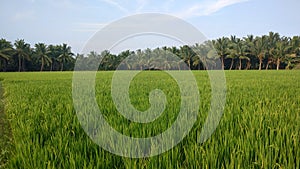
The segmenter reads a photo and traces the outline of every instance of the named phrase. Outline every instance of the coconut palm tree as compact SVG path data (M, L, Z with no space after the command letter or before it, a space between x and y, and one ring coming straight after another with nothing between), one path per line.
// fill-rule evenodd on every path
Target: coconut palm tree
M131 64L135 65L134 64L138 67L139 67L140 70L143 70L146 64L148 65L148 68L146 68L150 70L150 66L151 58L150 56L145 56L145 54L141 49L137 49L135 53L136 58L133 59L133 62L136 62ZM136 69L138 69L137 67Z
M130 70L131 68L131 66L128 61L129 60L128 56L129 58L133 53L133 52L129 50L124 50L126 51L123 51L120 53L118 55L116 59L117 59L117 64L116 66L120 68L118 69Z
M221 60L222 68L224 71L224 62L225 58L229 53L228 47L229 41L229 39L224 37L220 38L216 39L218 40L213 41L214 46Z
M51 60L50 65L50 71L55 70L59 69L58 68L59 60L58 58L61 53L61 46L59 45L49 45L48 48L49 53L48 55Z
M280 65L281 61L287 58L288 56L289 51L290 53L291 46L289 46L289 42L288 38L284 37L281 40L276 42L274 50L272 50L272 54L276 60L276 69L279 70Z
M73 60L74 58L71 57L74 55L71 51L71 47L69 46L66 45L68 44L62 44L64 45L60 46L60 55L58 57L58 61L60 62L61 66L61 71L63 71L64 65L64 63L68 62Z
M101 69L106 65L103 65L102 59L104 58L105 54L106 51L104 51L100 54L95 51L89 51L91 52L87 54L87 57L83 57L81 54L77 59L77 63L75 63L80 65L77 67L83 70L93 70L93 71ZM101 61L100 65L99 66L100 59Z
M294 36L294 37L290 39L290 44L289 44L291 47L291 55L294 57L296 57L300 55L300 36Z
M139 63L144 65L146 69L150 70L152 59L153 61L153 56L156 54L158 54L158 50L157 48L153 50L152 50L149 48L148 48L144 50L144 52L138 50L137 53L137 54L139 58Z
M263 35L265 36L260 37L256 37L253 44L253 52L255 55L259 60L259 70L263 69L262 68L263 58L264 60L267 50L267 46L268 42L267 40L267 36Z
M268 43L267 45L268 61L266 66L266 70L268 69L269 65L269 64L274 62L273 50L275 50L276 46L276 44L279 40L280 42L280 35L278 33L270 32L269 31L269 35L266 37L268 38L267 43Z
M179 49L175 46L171 46L173 47L169 47L168 46L167 51L171 53L168 53L171 55L172 53L172 57L178 57L178 58L173 59L175 58L173 58L171 64L170 62L172 69L179 70L180 70L180 65L183 64L179 62L181 62L180 56L180 52Z
M27 43L22 39L20 40L16 40L14 44L15 48L15 53L18 58L18 64L19 66L18 71L24 70L25 60L26 58L26 60L30 60L31 49L29 44Z
M240 40L242 39L237 39L236 44L234 46L234 50L232 50L236 53L233 55L236 55L238 57L239 61L239 70L243 69L242 68L242 60L244 59L248 60L249 63L250 60L251 59L246 56L247 55L246 50L247 52L247 47L244 42L245 41Z
M209 40L207 41L205 41L203 45L203 53L206 53L206 55L204 59L205 61L206 69L209 70L218 69L222 69L222 66L217 64L217 62L219 58L219 56L217 52L214 47L213 41Z
M253 51L254 50L253 45L254 47L254 36L252 35L247 35L247 37L242 38L244 39L247 50L246 52L248 57L247 64L246 68L245 68L246 70L250 69L251 65L251 60L255 57L256 57Z
M231 59L230 67L229 70L232 70L234 62L236 59L237 58L238 58L237 54L236 54L237 52L235 51L237 40L236 36L231 35L230 38L229 45L228 43L229 56L228 54L227 58Z
M290 49L291 47L290 52L290 54L283 60L286 64L286 65L285 69L289 69L293 67L298 63L300 62L300 36L294 36L294 37L290 39L289 43Z
M190 69L191 69L192 59L195 54L188 45L183 45L185 46L180 47L180 53L181 57L187 64L189 68Z
M49 56L50 51L48 50L47 46L43 43L39 43L35 44L35 46L34 53L37 58L41 61L41 66L40 71L43 71L44 67L44 65L50 66L49 65L51 62L52 64L52 61L50 57Z
M0 55L1 65L3 65L3 71L6 71L7 62L11 57L11 55L13 52L12 44L4 39L0 39Z
M101 53L102 61L101 61L104 68L104 70L114 70L116 67L117 66L115 62L116 62L116 56L112 54L107 50L106 50Z

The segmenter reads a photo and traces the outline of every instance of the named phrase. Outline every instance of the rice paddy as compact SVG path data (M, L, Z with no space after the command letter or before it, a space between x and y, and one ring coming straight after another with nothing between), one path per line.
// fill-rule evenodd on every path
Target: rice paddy
M147 158L127 158L115 155L103 149L92 141L82 128L77 118L72 99L72 72L24 73L0 73L2 89L4 92L2 97L3 105L0 114L1 135L0 142L0 168L135 168L300 168L300 71L225 71L227 87L226 103L223 115L219 125L213 134L206 142L199 144L197 139L209 110L211 94L211 89L207 72L203 71L192 71L196 78L200 95L200 105L197 120L190 132L179 144L172 149L162 154ZM159 71L143 71L134 78L130 85L129 92L132 105L140 111L145 111L151 106L148 99L151 90L158 88L165 93L168 103L164 112L159 118L150 123L142 124L129 121L118 112L111 97L111 80L114 72L97 72L96 83L96 99L99 107L107 122L120 133L133 137L148 137L156 135L168 129L176 119L180 108L180 91L174 79L166 73Z

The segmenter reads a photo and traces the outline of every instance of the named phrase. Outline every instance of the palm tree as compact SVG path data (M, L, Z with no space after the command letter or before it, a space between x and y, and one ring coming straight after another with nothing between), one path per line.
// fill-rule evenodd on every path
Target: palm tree
M244 42L240 38L236 38L232 45L231 56L236 56L239 60L239 70L243 69L242 68L242 60L245 59L249 61L250 60L246 55L247 47Z
M242 68L242 60L247 60L247 64L248 63L250 62L250 58L248 57L247 56L247 47L243 41L242 40L238 42L237 45L238 52L239 64L239 70L243 69Z
M118 65L115 64L116 60L116 56L112 54L107 50L106 50L101 53L102 61L101 61L104 68L104 70L111 70L116 69L114 68Z
M117 67L119 67L118 69L126 70L130 70L131 68L131 66L128 61L129 58L127 57L129 57L133 54L132 51L128 50L124 50L126 51L123 51L120 53L118 55L116 59L117 59Z
M293 54L296 58L297 55L300 55L300 36L294 36L290 41L291 50L292 56Z
M152 60L151 59L154 53L155 52L150 49L150 48L146 48L148 49L145 49L144 54L143 53L144 59L139 61L144 64L145 64L146 69L150 70L151 65L150 65ZM137 53L138 55L138 52Z
M180 52L176 46L171 46L173 47L168 47L167 50L169 51L174 55L179 57L180 56Z
M49 65L51 62L52 64L52 61L50 57L49 56L50 51L48 50L47 46L43 43L37 43L39 44L35 44L35 47L34 54L39 58L37 59L41 60L41 66L40 71L43 71L44 67L44 65L50 66Z
M189 46L185 45L181 47L180 48L180 52L182 59L184 59L187 64L189 68L190 69L191 69L191 65L192 59L195 54L191 49Z
M268 42L267 46L268 56L268 60L267 64L266 69L267 70L269 66L269 64L274 62L273 50L275 50L276 46L276 44L279 40L280 42L280 35L278 33L270 32L269 33L269 34L267 38L268 38L267 42Z
M24 71L25 59L28 60L30 60L30 56L31 52L30 45L27 43L22 39L20 40L16 40L14 44L14 45L16 49L15 48L15 53L18 58L19 67L18 71L20 72L22 68Z
M290 55L289 53L287 57L286 57L284 61L287 65L286 65L285 69L289 69L294 66L295 66L295 64L299 63L300 59L300 36L294 36L294 37L290 39L289 43L290 49Z
M237 57L236 50L235 52L235 48L237 41L237 40L236 36L231 36L230 39L228 46L229 48L229 55L226 57L231 59L231 62L229 70L232 70L234 62Z
M251 65L251 62L252 58L256 57L254 53L254 36L252 35L246 35L248 36L243 38L247 49L246 54L247 52L248 58L247 65L245 69L247 70L250 69Z
M84 54L81 54L77 53L75 57L76 63L76 71L81 70L88 70L86 66L88 58L89 57L84 57ZM74 68L75 70L75 67Z
M276 69L279 70L280 64L282 60L286 59L291 48L291 46L289 46L289 42L288 38L284 37L279 41L277 42L276 43L274 50L272 50L272 55L275 57L276 61Z
M172 56L177 57L179 58L177 59L175 59L172 63L172 67L174 67L175 71L177 67L179 71L180 67L180 64L178 63L180 59L180 53L179 49L175 46L171 46L173 47L168 47L167 50L172 53Z
M198 54L198 53L192 58L193 61L193 65L195 68L196 66L199 71L201 68L201 63L202 63L200 58Z
M225 57L229 54L228 47L228 40L229 42L228 38L222 37L223 38L219 38L215 41L213 41L214 46L221 60L222 68L224 71L224 63Z
M3 67L3 71L7 71L6 70L7 61L11 58L11 53L12 55L13 49L11 43L7 41L4 39L0 39L0 60L3 61L4 66Z
M203 51L202 50L202 55L204 55L203 60L205 63L206 69L209 70L217 69L221 69L221 66L218 68L216 63L219 58L218 54L214 47L213 41L209 40L203 43L202 49Z
M174 61L173 54L172 54L167 51L165 51L166 55L166 59L163 60L164 70L168 70L172 69L172 65Z
M63 69L64 63L65 63L72 60L73 59L72 56L74 55L71 51L71 47L69 46L66 45L68 44L64 44L60 47L60 51L61 53L58 57L58 61L60 62L61 66L61 71L63 71Z
M254 49L253 51L256 56L257 58L258 56L259 62L259 70L263 69L262 68L262 64L263 60L265 57L265 55L267 51L267 37L265 36L261 36L263 37L256 37L253 44L253 49Z
M148 68L146 68L150 70L150 61L151 57L148 58L148 57L144 55L144 53L141 49L137 49L135 53L136 58L133 58L132 62L134 62L130 64L135 65L136 65L136 69L139 69L137 68L138 66L140 70L143 70L144 68L144 66L147 62L148 64Z
M103 67L103 62L100 63L100 65L98 64L101 59L105 56L105 51L100 54L99 54L95 51L90 51L90 53L86 55L88 56L86 57L81 56L83 55L79 55L78 59L77 57L77 63L75 64L80 64L79 67L80 69L87 70L98 70Z
M193 65L198 67L198 69L200 69L202 64L204 70L208 69L210 68L209 61L208 54L211 49L211 45L210 45L206 42L202 44L200 44L196 43L192 48L195 53L195 56L193 58Z
M55 70L59 69L57 67L59 60L58 58L61 53L61 46L59 45L49 45L48 48L49 53L48 55L51 60L50 65L50 71Z

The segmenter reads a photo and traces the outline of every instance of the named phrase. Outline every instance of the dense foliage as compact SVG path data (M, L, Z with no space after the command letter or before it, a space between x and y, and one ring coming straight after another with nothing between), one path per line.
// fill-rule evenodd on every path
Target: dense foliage
M288 37L282 37L277 33L271 32L267 35L259 36L248 35L247 37L239 38L235 36L219 38L215 40L209 40L202 44L196 44L192 46L166 47L133 51L127 50L114 55L107 50L100 53L92 51L85 56L82 54L72 54L71 47L66 44L60 45L47 45L43 43L36 43L33 48L23 40L16 40L14 44L4 39L0 39L0 69L3 71L39 71L48 70L52 71L59 70L73 70L76 59L81 59L83 64L80 67L85 70L91 70L92 64L101 59L102 60L99 66L98 70L115 70L120 64L124 64L122 69L149 69L156 63L151 63L151 60L145 60L141 59L136 65L126 65L126 63L121 63L124 59L131 55L138 57L157 55L165 59L169 57L165 54L165 50L181 58L177 63L166 63L162 66L166 69L180 69L179 64L186 63L192 70L199 69L208 69L205 65L205 58L216 59L221 59L223 69L273 69L291 69L296 67L300 67L300 36ZM216 55L212 58L211 54L214 46Z
M4 79L2 83L5 91L6 111L12 130L13 137L11 150L5 153L7 160L4 166L8 168L128 168L240 168L300 168L300 113L300 88L299 83L300 71L225 71L227 84L227 101L222 119L217 129L208 141L202 144L197 144L197 136L200 132L210 106L210 85L207 71L194 71L199 88L201 105L197 121L188 136L178 145L166 153L150 158L134 159L119 157L104 150L90 140L81 127L77 118L72 102L72 72L32 73L0 73L0 78ZM179 108L178 87L173 78L161 71L143 71L134 78L130 86L130 96L135 107L140 110L144 110L150 107L147 94L155 87L165 91L168 102L166 109L158 119L151 123L142 125L129 121L118 113L110 96L112 72L106 72L98 72L96 79L96 98L99 106L108 123L119 132L136 137L144 137L157 134L167 129L177 116Z

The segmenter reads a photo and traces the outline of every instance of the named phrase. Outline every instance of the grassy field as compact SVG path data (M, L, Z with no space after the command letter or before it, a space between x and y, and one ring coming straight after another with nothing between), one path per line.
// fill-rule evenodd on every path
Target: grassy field
M201 144L197 144L197 136L200 132L210 106L211 89L207 73L203 71L195 71L194 74L197 80L200 94L200 109L197 121L192 129L182 142L172 149L160 155L148 158L132 159L114 155L102 149L87 136L81 127L74 109L72 99L72 72L34 73L0 73L0 77L4 94L1 99L5 101L5 111L0 112L0 121L8 121L11 127L5 127L7 136L12 138L0 139L0 167L9 168L155 168L300 168L300 71L226 71L227 91L225 111L217 129L208 141ZM98 72L96 80L96 98L100 109L110 125L121 133L135 137L146 137L153 136L166 130L174 122L180 108L180 93L175 81L167 74L159 71L151 72L146 71L137 75L131 83L129 92L132 104L139 110L144 111L150 106L148 99L149 92L155 88L159 88L166 93L168 104L163 114L155 121L148 124L142 124L131 122L120 115L117 111L112 100L110 91L113 72Z

